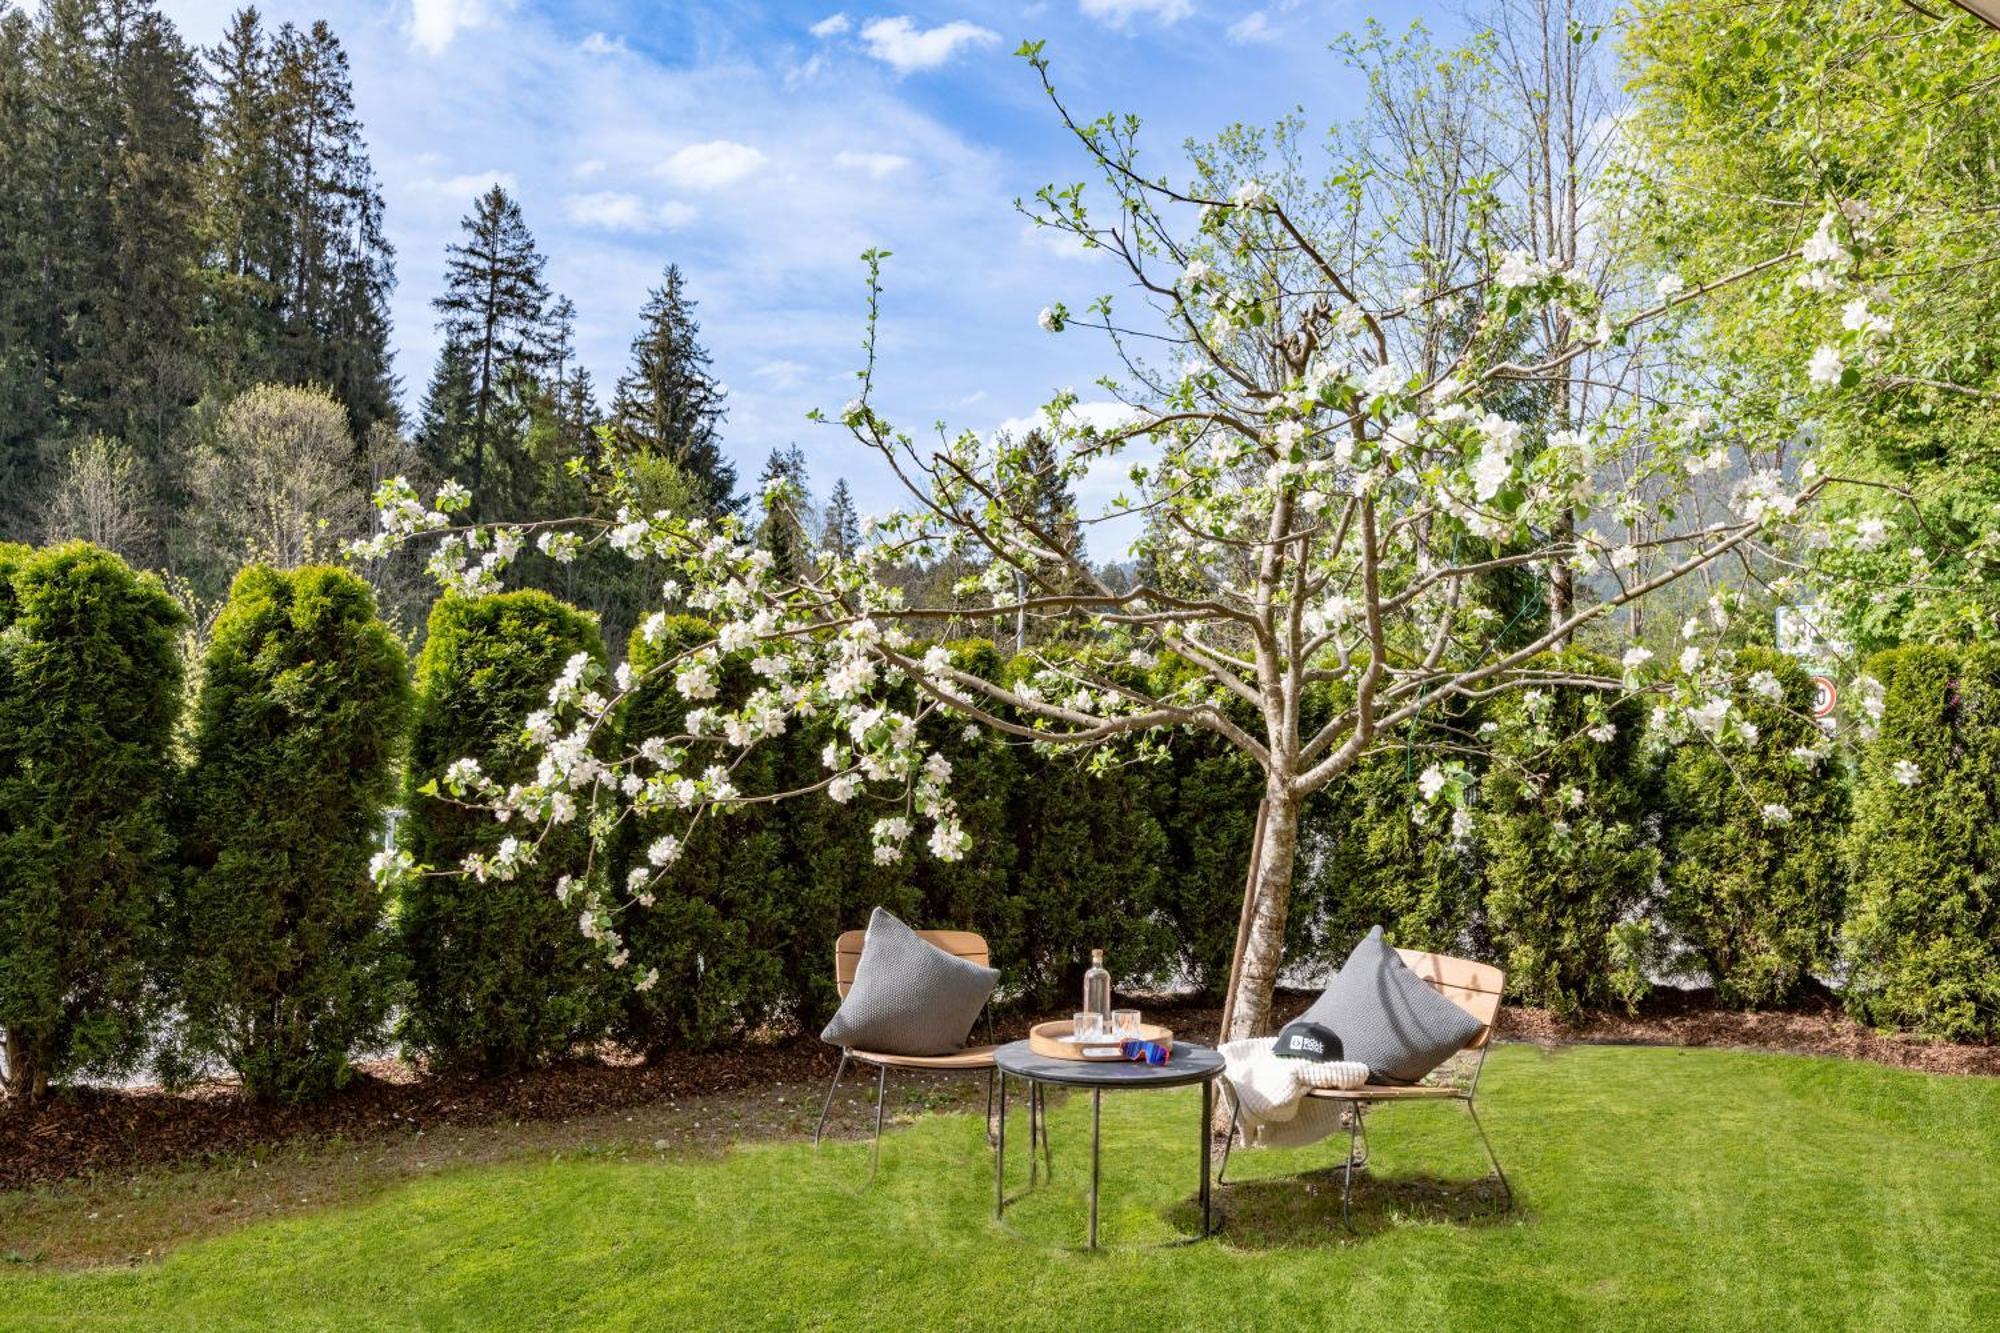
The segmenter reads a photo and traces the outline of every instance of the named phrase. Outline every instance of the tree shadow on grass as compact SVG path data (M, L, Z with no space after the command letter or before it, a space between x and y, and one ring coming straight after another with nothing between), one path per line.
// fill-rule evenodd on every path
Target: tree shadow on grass
M1215 1187L1215 1204L1222 1220L1221 1242L1238 1249L1284 1249L1361 1241L1404 1225L1440 1223L1469 1228L1483 1228L1524 1219L1519 1206L1507 1210L1505 1194L1493 1177L1451 1180L1424 1173L1383 1177L1371 1168L1355 1172L1348 1224L1342 1224L1342 1168L1337 1166L1279 1176L1241 1180ZM1166 1214L1174 1226L1190 1233L1199 1229L1199 1200L1190 1198L1174 1205Z

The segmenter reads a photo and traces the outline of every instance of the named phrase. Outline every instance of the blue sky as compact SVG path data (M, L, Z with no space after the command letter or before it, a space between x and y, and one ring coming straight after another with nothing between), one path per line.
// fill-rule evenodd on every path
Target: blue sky
M1233 121L1267 122L1300 105L1316 128L1352 115L1356 90L1326 44L1371 15L1400 28L1424 7L1353 0L1047 0L1043 4L657 3L516 0L323 0L262 6L269 23L327 18L350 51L359 110L384 191L400 281L394 300L396 365L414 407L437 352L432 311L446 245L474 196L496 179L515 194L548 260L550 285L577 302L581 355L606 393L624 364L638 306L669 260L686 272L717 372L731 392L727 447L748 479L774 445L801 444L820 496L844 473L867 511L897 502L892 483L839 431L803 420L809 407L836 409L851 395L863 326L861 250L889 248L880 405L899 424L991 430L1069 385L1086 393L1108 364L1091 334L1044 335L1034 317L1052 299L1078 306L1118 281L1112 266L1034 234L1011 206L1043 183L1082 180L1087 172L1014 50L1024 37L1044 38L1065 95L1080 114L1113 109L1141 114L1156 161L1172 162L1186 136L1209 136ZM234 3L163 0L190 43L212 44Z

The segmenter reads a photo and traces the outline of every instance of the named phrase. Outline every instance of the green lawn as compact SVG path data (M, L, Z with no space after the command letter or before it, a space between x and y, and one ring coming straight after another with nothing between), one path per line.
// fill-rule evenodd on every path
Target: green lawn
M0 1267L0 1326L67 1321L140 1327L1020 1328L1335 1328L1352 1319L1374 1328L2000 1328L2000 1081L1927 1076L1832 1060L1706 1051L1588 1047L1551 1055L1508 1046L1486 1068L1485 1117L1522 1205L1510 1218L1484 1218L1470 1183L1484 1167L1461 1110L1392 1106L1370 1121L1378 1178L1361 1191L1358 1233L1338 1230L1338 1181L1320 1173L1334 1150L1236 1155L1224 1237L1208 1244L1090 1256L1054 1248L1081 1240L1089 1103L1077 1097L1055 1112L1056 1186L1009 1209L1019 1237L992 1223L992 1168L975 1115L933 1115L891 1133L878 1182L865 1191L866 1144L747 1144L720 1160L567 1157L456 1171L401 1186L363 1205L242 1229L141 1268L60 1273ZM1197 1166L1191 1093L1122 1094L1105 1100L1106 1241L1168 1238L1187 1225Z

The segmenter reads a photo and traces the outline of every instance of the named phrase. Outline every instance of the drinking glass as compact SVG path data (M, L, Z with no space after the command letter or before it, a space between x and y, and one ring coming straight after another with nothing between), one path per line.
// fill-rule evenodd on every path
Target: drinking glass
M1121 1041L1139 1039L1141 1032L1141 1014L1137 1009L1115 1009L1111 1013L1112 1035Z
M1082 1042L1103 1040L1106 1036L1105 1025L1105 1016L1094 1011L1080 1011L1073 1014L1072 1040Z

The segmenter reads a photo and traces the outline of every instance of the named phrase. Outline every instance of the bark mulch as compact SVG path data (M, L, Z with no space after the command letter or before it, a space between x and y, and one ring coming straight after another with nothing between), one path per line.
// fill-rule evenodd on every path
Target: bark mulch
M0 1102L0 1191L229 1157L296 1140L356 1140L487 1123L562 1120L693 1097L749 1091L777 1083L823 1085L834 1069L836 1053L809 1036L783 1036L713 1053L679 1053L646 1065L612 1054L506 1077L422 1076L395 1059L366 1063L350 1086L321 1104L298 1109L252 1102L226 1083L175 1094L154 1088L70 1090L37 1107ZM1593 1013L1566 1024L1547 1011L1507 1007L1501 1016L1500 1037L1550 1047L1579 1043L1714 1046L1837 1056L1934 1073L2000 1075L2000 1046L1955 1045L1872 1032L1828 1005L1784 1013L1741 1013L1714 1009L1711 998L1696 992L1656 998L1633 1015ZM1150 1015L1197 1040L1212 1040L1220 1014L1214 1006L1141 998ZM1304 1010L1311 996L1285 993L1277 1002L1280 1022ZM1024 1036L1030 1018L997 1024L999 1040Z

